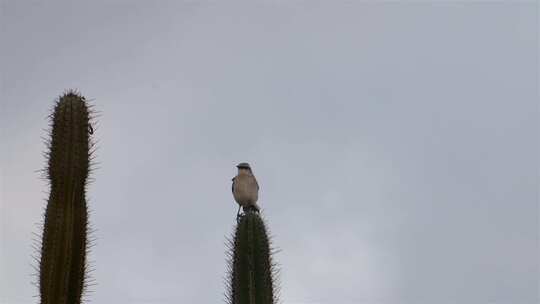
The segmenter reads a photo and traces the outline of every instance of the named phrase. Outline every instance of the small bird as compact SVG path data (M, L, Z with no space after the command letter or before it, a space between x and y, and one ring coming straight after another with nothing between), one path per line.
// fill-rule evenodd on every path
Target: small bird
M238 174L232 180L232 191L235 201L239 204L239 208L237 214L237 219L240 215L240 209L242 206L245 212L249 210L254 210L258 212L260 209L256 203L258 199L258 194L259 186L255 177L252 172L250 165L247 163L241 163L237 165L238 170Z

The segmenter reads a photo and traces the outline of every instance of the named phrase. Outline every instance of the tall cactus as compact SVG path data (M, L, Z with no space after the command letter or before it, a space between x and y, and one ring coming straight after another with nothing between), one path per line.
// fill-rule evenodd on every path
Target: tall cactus
M39 285L41 304L80 304L84 288L87 268L86 263L88 220L87 204L85 196L90 163L91 145L89 141L92 130L89 111L85 98L73 91L68 91L58 99L51 117L52 128L48 156L48 166L45 172L50 184L50 191L45 213L43 233L41 243L41 258L39 268Z
M275 285L274 280L275 272L275 268L272 262L268 235L265 224L258 212L251 210L247 210L243 216L239 219L235 232L234 237L230 244L229 279L229 292L227 296L229 304L272 304L276 302Z

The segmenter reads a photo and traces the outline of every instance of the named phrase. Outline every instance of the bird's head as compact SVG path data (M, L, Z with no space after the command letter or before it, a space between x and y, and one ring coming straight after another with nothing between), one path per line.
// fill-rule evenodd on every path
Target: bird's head
M251 175L251 168L249 164L247 163L241 163L236 166L238 168L238 172L239 174L244 173L250 173Z

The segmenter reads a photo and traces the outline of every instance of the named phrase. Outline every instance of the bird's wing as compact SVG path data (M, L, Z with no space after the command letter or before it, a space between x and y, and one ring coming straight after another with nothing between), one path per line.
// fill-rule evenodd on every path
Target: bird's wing
M256 178L254 177L255 184L257 188L257 192L259 190L259 186Z
M232 183L231 187L233 194L234 192L234 184L236 177L233 177L232 179Z

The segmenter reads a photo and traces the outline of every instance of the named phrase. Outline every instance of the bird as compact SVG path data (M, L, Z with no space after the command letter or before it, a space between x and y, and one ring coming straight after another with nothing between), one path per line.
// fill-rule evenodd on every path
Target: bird
M250 166L248 163L241 163L236 166L238 168L238 172L236 176L232 180L232 193L235 200L239 205L237 215L238 219L240 215L240 208L243 207L244 212L252 210L259 212L260 208L257 204L258 196L259 186Z

